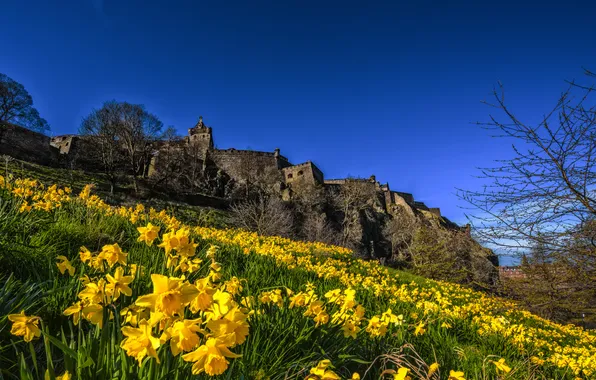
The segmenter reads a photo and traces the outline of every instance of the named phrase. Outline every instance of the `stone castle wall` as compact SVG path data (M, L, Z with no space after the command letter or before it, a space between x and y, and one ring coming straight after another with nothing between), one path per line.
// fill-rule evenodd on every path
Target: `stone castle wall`
M4 155L8 155L17 159L28 161L49 166L58 166L59 150L50 145L51 139L45 135L16 125L8 124L0 132L0 154Z
M296 165L292 165L287 158L281 155L279 149L270 152L230 149L214 149L212 128L206 126L201 117L198 123L188 131L188 136L176 144L193 144L200 152L200 159L207 165L213 165L238 182L243 182L247 176L254 176L269 170L278 170L282 172L285 184L291 186L300 183L339 188L348 181L355 181L369 183L382 195L383 206L390 215L395 208L402 205L410 214L417 210L425 210L441 218L440 208L429 208L422 202L415 201L412 194L392 191L388 184L381 185L374 176L366 179L325 179L322 171L311 161ZM89 170L101 170L99 163L90 161L86 152L93 143L92 138L73 135L51 137L14 125L9 125L0 136L0 154L6 154L19 159L50 166L64 166ZM148 171L153 175L155 172L160 155L167 154L167 144L158 145Z
M251 151L245 150L228 149L224 150L214 149L207 152L208 161L212 162L216 167L222 170L232 178L239 182L243 182L247 175L251 175L273 169L278 170L291 166L287 159L276 152L272 153L268 152Z
M322 185L324 182L324 177L322 172L311 162L307 161L306 163L290 166L282 169L285 183L289 185L311 184L315 184Z

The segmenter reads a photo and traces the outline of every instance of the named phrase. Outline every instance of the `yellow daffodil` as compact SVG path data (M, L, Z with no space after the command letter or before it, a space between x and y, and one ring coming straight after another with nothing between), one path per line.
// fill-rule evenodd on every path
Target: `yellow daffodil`
M491 361L495 366L498 372L510 373L511 369L505 362L505 360L506 359L502 358L497 361Z
M105 288L106 284L104 279L100 279L97 283L94 282L90 282L86 284L85 283L85 287L78 295L79 298L88 302L89 303L99 303L104 302L105 294Z
M192 369L192 373L196 375L204 372L210 376L214 376L222 374L228 367L229 362L228 362L227 358L236 358L241 356L230 351L228 348L232 343L230 336L222 338L208 338L204 345L202 345L193 352L183 355L182 358L186 361L193 362Z
M420 322L416 327L414 333L415 336L422 335L426 332L425 325L423 322Z
M125 252L123 252L117 243L109 245L103 245L102 250L98 256L102 259L105 260L110 268L115 264L118 263L125 266L126 265L127 255Z
M8 320L14 323L13 324L11 330L11 334L17 336L23 336L24 342L29 342L41 335L41 331L38 326L39 324L40 318L36 316L26 316L24 310L19 314L12 314L8 315Z
M106 289L109 290L112 295L114 300L118 299L121 293L126 295L130 297L132 294L132 289L128 285L134 280L134 276L124 276L124 271L122 267L117 267L113 276L107 273L106 278L108 280L108 284L106 285Z
M93 255L92 254L85 246L81 246L83 247L80 247L79 256L82 262L85 263L89 262Z
M450 370L448 380L466 380L464 376L464 372L462 371L458 371Z
M214 337L222 337L232 335L234 339L230 338L233 343L230 347L244 343L249 332L249 326L246 321L247 315L243 313L236 307L229 310L225 317L220 319L207 321L207 326L211 331Z
M170 316L182 314L184 306L191 302L199 293L198 289L192 285L179 278L169 277L158 274L152 274L151 277L153 285L153 293L139 297L136 301L136 305L149 308L152 311L161 312L168 316Z
M329 316L326 311L324 305L323 301L312 301L308 306L307 310L303 314L304 316L311 317L315 320L317 328L321 324L326 324L329 320Z
M207 320L216 320L221 318L227 314L230 309L234 306L234 302L231 294L226 292L222 292L221 290L217 290L213 295L213 301L210 307L206 312Z
M396 380L411 380L411 377L407 375L410 371L408 368L402 367L398 369L397 372L393 374L393 379Z
M219 247L220 246L212 245L207 249L206 255L208 258L215 259L217 251L218 251Z
M120 314L123 318L123 324L129 324L134 327L138 327L138 322L144 319L149 319L150 315L150 311L146 308L140 307L134 304L132 304L127 307L123 308L120 312Z
M178 263L174 270L179 271L186 273L192 273L198 270L201 266L202 260L198 258L192 259L187 257L181 256L174 258L172 255L172 261L170 258L171 256L168 255L168 262L167 267L169 268L173 266L176 260Z
M260 298L260 302L264 304L268 304L271 303L276 305L281 308L283 305L283 299L281 289L274 289L276 290L266 291L262 293Z
M224 282L224 290L233 295L236 295L240 293L243 289L242 285L240 281L237 277L233 276L229 281Z
M78 325L82 311L83 311L84 305L82 305L80 301L76 302L76 303L64 310L63 315L68 316L72 315L73 317L73 324Z
M373 337L380 337L384 336L387 332L388 328L388 324L382 321L380 317L377 316L373 316L369 321L366 331L367 332Z
M182 228L178 230L165 233L162 237L162 243L158 246L163 248L168 255L172 250L176 250L179 254L186 257L190 257L195 254L195 250L197 246L190 238L190 230L186 228Z
M28 204L28 202L24 200L19 209L19 211L20 213L29 212L32 210L32 206Z
M68 372L70 371L66 371L61 375L59 376L55 376L55 379L58 380L70 380L72 379L72 375ZM49 370L46 369L44 376L44 380L50 380L51 378L49 371Z
M357 334L360 330L360 328L350 320L346 320L342 325L342 329L344 337L351 337L356 340Z
M67 271L70 276L73 276L75 273L75 269L70 262L67 257L60 255L61 256L57 256L57 260L61 261L57 263L56 264L61 274L63 274Z
M200 311L204 311L208 310L211 305L213 301L213 295L216 291L216 289L212 287L210 280L207 276L206 278L200 279L195 282L195 285L198 291L197 296L191 301L190 308L193 313L197 313Z
M339 300L340 302L342 297L342 293L341 289L333 289L335 290L328 291L324 296L332 303L337 303Z
M382 321L388 324L391 323L397 325L401 325L403 322L403 315L394 315L389 307L386 312L382 313L381 318Z
M439 364L435 362L429 366L429 370L427 374L427 377L430 378L433 374L437 372L439 368Z
M305 380L307 379L312 380L339 380L340 378L335 372L330 369L328 369L331 364L330 360L325 359L319 362L316 367L311 368L309 376L307 376Z
M202 322L201 318L192 320L186 319L182 321L176 321L173 326L169 328L166 335L169 337L171 350L173 355L176 356L181 352L187 352L192 350L198 346L200 342L200 338L197 333L201 331L200 325Z
M85 319L101 328L103 327L103 306L99 304L90 304L83 307L82 312Z
M160 228L159 226L155 226L151 223L149 222L146 227L137 227L137 229L140 234L140 235L137 240L139 242L145 242L148 246L152 246L152 245L154 241L158 236L159 230L160 232Z
M139 328L136 328L125 326L121 328L122 334L126 337L120 344L121 348L125 350L128 356L134 357L141 364L144 357L148 355L155 358L159 364L159 359L156 350L160 345L160 340L152 335L151 329L152 327L148 321L142 320L139 324Z

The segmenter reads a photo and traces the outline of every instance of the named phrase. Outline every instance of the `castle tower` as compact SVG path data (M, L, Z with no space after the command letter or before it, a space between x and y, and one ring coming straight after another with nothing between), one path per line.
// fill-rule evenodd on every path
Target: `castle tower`
M207 126L203 122L203 118L201 115L197 124L192 128L188 129L188 140L190 144L195 144L202 151L206 153L208 150L213 149L214 143L213 145L212 128Z

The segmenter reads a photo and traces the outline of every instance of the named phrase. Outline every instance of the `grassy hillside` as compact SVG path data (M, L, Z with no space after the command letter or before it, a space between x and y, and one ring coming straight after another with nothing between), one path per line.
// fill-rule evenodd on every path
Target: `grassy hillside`
M80 192L85 186L92 184L94 193L100 196L107 203L113 205L136 205L138 197L129 195L133 193L132 179L128 177L121 177L115 189L114 194L110 193L110 184L103 173L85 172L81 170L69 170L61 168L50 167L29 162L14 159L7 164L3 164L0 174L6 177L11 176L17 179L32 178L47 186L56 185L70 188L76 193ZM161 210L165 210L183 221L188 221L192 220L194 224L223 227L227 226L228 211L208 207L194 206L187 203L173 201L166 193L160 198L152 197L141 200L145 206Z
M343 248L262 236L238 230L223 230L186 225L164 211L160 212L142 207L111 207L85 187L78 195L57 186L47 187L34 180L7 181L0 179L0 374L6 378L53 378L67 373L78 379L180 379L215 376L228 379L306 378L317 379L356 378L407 378L443 379L537 379L592 378L596 375L596 334L573 326L562 326L539 318L517 308L512 302L492 297L452 284L427 280L354 258L351 252Z

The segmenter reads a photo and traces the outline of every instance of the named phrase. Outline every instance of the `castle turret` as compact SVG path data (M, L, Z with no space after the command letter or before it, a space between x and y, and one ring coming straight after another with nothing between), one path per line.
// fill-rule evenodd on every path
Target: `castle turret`
M196 125L188 130L188 139L189 143L194 144L199 147L200 150L206 153L206 152L214 147L212 133L212 128L207 126L203 122L203 118L201 115Z

